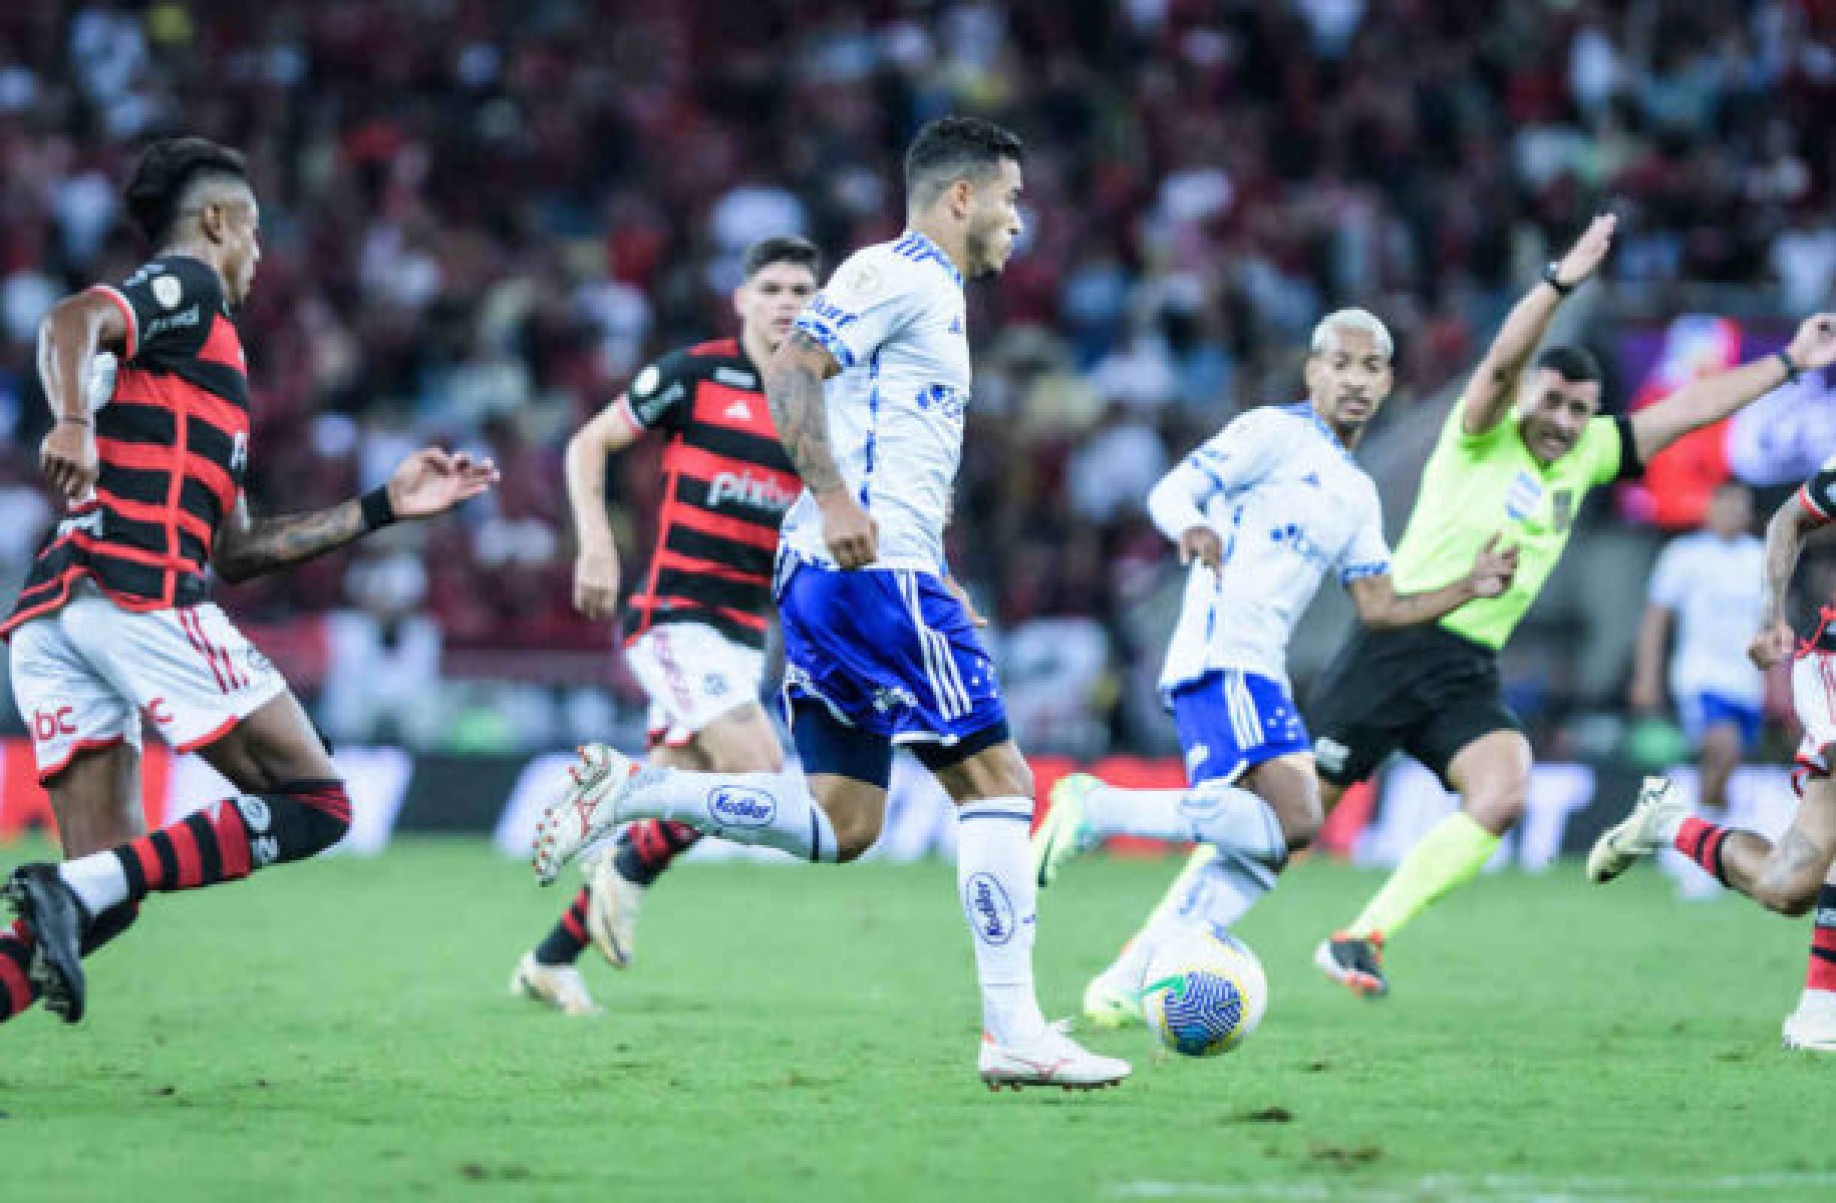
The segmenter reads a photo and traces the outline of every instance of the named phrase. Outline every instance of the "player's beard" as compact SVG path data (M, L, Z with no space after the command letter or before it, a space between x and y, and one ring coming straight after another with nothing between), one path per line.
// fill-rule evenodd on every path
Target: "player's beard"
M995 230L971 230L965 235L965 247L971 279L984 279L996 276L1002 271L1004 264L995 260L991 247Z

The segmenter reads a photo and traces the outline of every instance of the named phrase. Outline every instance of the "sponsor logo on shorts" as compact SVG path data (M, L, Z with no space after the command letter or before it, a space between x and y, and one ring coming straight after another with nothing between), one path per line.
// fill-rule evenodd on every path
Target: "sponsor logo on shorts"
M874 691L872 705L878 713L886 713L899 708L916 709L918 705L916 694L900 686L878 686Z
M731 685L723 673L715 672L710 672L704 675L702 686L703 691L709 698L721 698L730 692Z
M1836 908L1830 907L1817 908L1814 918L1814 926L1821 927L1836 927Z
M965 884L964 903L967 916L978 937L991 945L1004 945L1010 941L1016 926L1013 907L1005 891L991 874L983 872L972 875Z
M54 740L61 735L76 735L77 726L74 720L74 709L68 705L52 710L36 710L33 715L32 726L34 738L40 742L48 742Z
M775 798L766 791L744 787L724 786L714 790L708 795L706 806L711 819L719 826L751 829L767 827L776 817L777 809Z
M1328 772L1338 772L1343 770L1349 758L1350 749L1337 741L1327 737L1321 737L1315 740L1314 754L1320 768Z
M174 718L166 699L162 697L154 697L145 707L146 714L155 724L162 725L170 724Z

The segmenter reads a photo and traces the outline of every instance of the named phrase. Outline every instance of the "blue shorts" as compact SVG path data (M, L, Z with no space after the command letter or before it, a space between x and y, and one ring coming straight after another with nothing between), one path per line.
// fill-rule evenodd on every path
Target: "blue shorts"
M791 560L780 567L778 596L786 659L784 694L789 704L819 702L838 721L898 744L931 744L950 747L997 729L1005 739L1006 716L993 665L964 607L935 575L904 570L874 569L843 571Z
M1295 752L1311 752L1311 740L1298 709L1282 684L1259 674L1222 669L1172 691L1171 704L1191 786L1215 779L1233 783L1241 774L1265 762Z
M1698 745L1709 728L1723 724L1732 724L1738 729L1742 746L1750 750L1757 742L1764 718L1759 707L1735 701L1714 693L1698 693L1678 698L1679 716L1684 732L1692 743Z

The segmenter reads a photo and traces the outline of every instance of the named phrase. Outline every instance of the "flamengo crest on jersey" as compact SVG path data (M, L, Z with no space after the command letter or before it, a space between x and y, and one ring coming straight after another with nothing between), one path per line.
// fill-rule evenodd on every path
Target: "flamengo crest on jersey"
M1308 403L1255 409L1239 417L1173 469L1166 481L1186 490L1224 544L1220 573L1195 560L1188 577L1179 618L1164 663L1161 686L1166 692L1223 668L1255 673L1286 684L1286 649L1293 627L1330 569L1344 582L1389 572L1389 550L1382 533L1380 501L1374 484Z
M942 537L959 460L971 375L962 277L941 249L923 235L910 230L897 241L865 248L849 258L799 316L795 327L821 344L843 370L825 384L825 406L830 444L847 485L879 524L879 556L874 566L943 573ZM815 501L806 491L793 506L784 523L783 542L788 550L813 562L831 566Z

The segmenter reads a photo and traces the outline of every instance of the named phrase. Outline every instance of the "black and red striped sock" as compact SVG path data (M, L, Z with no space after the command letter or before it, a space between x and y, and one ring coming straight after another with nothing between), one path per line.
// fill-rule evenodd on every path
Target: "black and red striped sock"
M1820 890L1814 915L1814 924L1809 954L1805 989L1836 993L1836 885L1824 884Z
M1683 819L1673 841L1674 847L1716 878L1724 886L1728 885L1723 862L1724 845L1732 830L1694 817Z
M349 831L351 812L350 799L340 781L298 782L267 793L220 800L185 818L114 850L126 877L129 903L152 893L185 890L239 880L262 866L302 859L331 847Z
M620 835L615 853L614 866L621 876L632 883L648 887L669 867L673 860L700 841L704 833L683 823L669 820L650 819L634 822Z
M17 921L0 931L0 1023L8 1020L29 1008L38 996L27 975L33 944L32 934L23 921Z
M534 952L535 961L545 965L560 965L574 963L590 940L586 926L586 916L590 901L590 888L583 886L576 895L568 908L556 925Z

